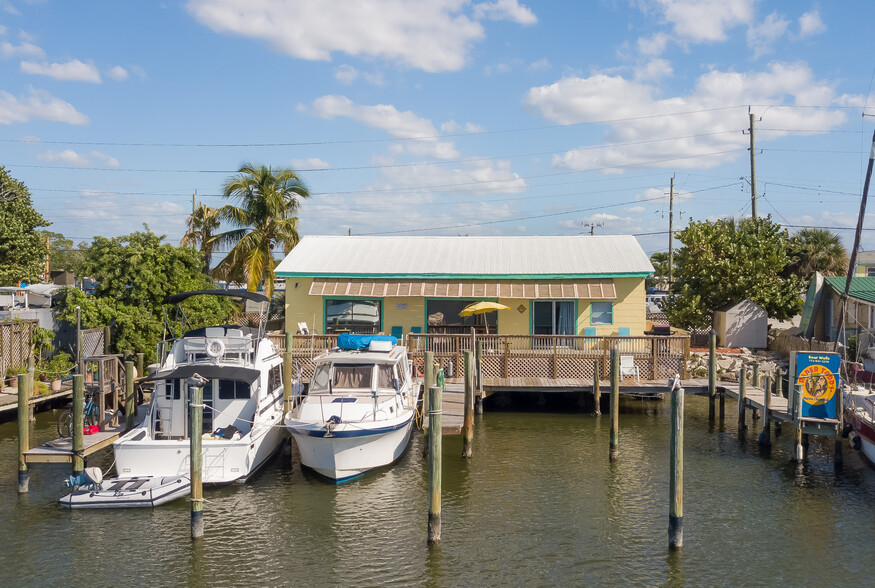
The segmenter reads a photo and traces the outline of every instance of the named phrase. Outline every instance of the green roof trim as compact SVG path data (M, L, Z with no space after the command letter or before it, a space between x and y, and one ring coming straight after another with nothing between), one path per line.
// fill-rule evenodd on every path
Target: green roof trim
M592 279L603 278L647 278L652 272L622 273L578 274L545 275L533 274L482 274L474 275L452 274L365 274L343 273L320 273L316 274L304 272L277 272L276 277L344 278L353 279L451 279L474 280L494 280L503 279L526 280Z
M849 291L849 297L875 304L875 277L853 277ZM840 294L844 292L847 278L843 276L838 276L834 277L824 277L825 281L835 290Z

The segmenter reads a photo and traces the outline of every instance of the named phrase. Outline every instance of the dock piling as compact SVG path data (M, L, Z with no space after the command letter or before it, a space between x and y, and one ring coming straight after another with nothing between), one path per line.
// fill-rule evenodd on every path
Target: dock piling
M144 366L145 354L142 352L135 353L136 363L137 377L142 378L147 375L144 371Z
M600 376L599 372L600 364L599 360L594 362L593 383L593 393L594 407L593 416L601 416L600 405L601 399L600 384Z
M111 327L107 325L103 327L103 354L107 355L111 354Z
M192 385L193 381L189 379L190 399L189 407L190 423L189 431L190 443L190 472L191 494L191 538L194 540L202 538L204 534L202 474L202 453L203 403L203 384Z
M841 390L836 391L837 403L837 411L838 423L836 426L836 432L834 446L834 466L839 469L843 463L843 449L842 436L841 434L844 428L843 411L843 400Z
M439 543L441 539L441 479L442 457L442 387L434 385L429 389L428 400L429 433L428 474L429 497L428 510L428 545Z
M84 471L85 464L84 453L84 407L85 403L84 398L84 376L81 374L73 374L73 381L72 414L72 474L75 476L81 475Z
M28 399L34 395L35 375L35 365L32 351L28 358L27 365L28 394ZM27 415L30 422L35 422L35 406L29 402L28 403Z
M484 394L482 378L482 368L483 346L483 342L479 339L476 343L476 356L475 360L476 364L476 400L475 413L479 415L483 415L483 394Z
M618 455L619 425L619 384L620 380L619 375L619 350L615 348L611 350L610 360L611 364L610 382L611 380L610 407L611 418L610 427L610 437L609 460L613 461L617 459Z
M672 551L683 547L683 439L684 417L684 389L675 384L671 393L671 412L672 424L670 444L670 502L669 525L669 546Z
M795 429L795 440L794 453L795 461L801 462L803 458L803 438L801 422L801 408L802 386L797 384L794 388L793 393L793 401L792 412Z
M130 360L125 362L125 393L124 404L125 422L126 430L130 430L134 428L135 424L136 407L134 385L134 362Z
M763 412L763 428L758 440L760 446L766 448L771 447L771 377L765 376L763 384L764 395Z
M462 458L471 458L473 451L474 408L474 353L467 350L464 354L465 385L464 390L464 400L463 441Z
M715 421L715 403L717 391L716 388L716 373L717 369L716 362L716 331L712 328L709 333L709 349L708 372L708 386L709 408L709 421Z
M25 454L29 449L29 428L30 422L28 416L29 393L28 388L28 378L24 377L19 377L17 381L18 387L18 409L17 414L19 442L18 469L18 490L19 494L27 493L29 489L29 472Z
M739 433L743 432L747 429L746 420L746 387L747 369L745 365L742 365L739 374L739 385L738 408L738 429Z

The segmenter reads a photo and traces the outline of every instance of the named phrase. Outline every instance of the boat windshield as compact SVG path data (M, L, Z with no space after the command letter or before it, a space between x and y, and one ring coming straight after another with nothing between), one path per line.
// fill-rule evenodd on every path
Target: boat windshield
M333 364L333 377L332 384L334 389L365 389L370 390L372 386L372 377L374 366L373 364Z
M394 381L395 377L394 373L393 366L389 364L380 364L378 367L378 389L394 389Z

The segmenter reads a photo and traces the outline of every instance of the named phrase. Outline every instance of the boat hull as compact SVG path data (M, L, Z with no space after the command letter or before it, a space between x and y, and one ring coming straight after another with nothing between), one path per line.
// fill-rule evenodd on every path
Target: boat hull
M860 449L869 462L875 465L875 421L872 417L873 413L873 405L871 401L871 396L867 393L852 393L844 395L845 417L860 440Z
M150 477L132 477L107 479L103 481L101 490L78 489L58 500L63 507L74 509L85 508L122 508L155 507L190 494L190 481L188 476Z
M409 442L413 420L412 411L407 417L391 424L379 422L367 429L358 423L351 425L338 425L330 433L320 424L288 420L286 424L298 447L301 463L305 466L330 479L340 482L356 477L372 469L391 464L403 454Z
M245 480L259 468L275 453L283 439L284 433L281 427L271 426L256 438L246 436L238 440L202 440L202 479L204 484L221 484ZM126 477L158 476L158 477L190 475L190 440L154 440L147 438L136 440L138 429L134 429L114 444L114 454L117 472Z

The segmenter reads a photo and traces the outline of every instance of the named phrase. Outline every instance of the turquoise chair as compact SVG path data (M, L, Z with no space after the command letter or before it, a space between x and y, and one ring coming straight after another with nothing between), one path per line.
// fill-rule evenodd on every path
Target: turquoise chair
M416 326L418 327L412 327L410 332L418 334L422 333L422 327L420 327Z
M618 330L618 335L621 337L630 337L630 328L626 327L619 327Z
M392 327L391 328L391 335L399 340L403 339L403 327L401 326L394 326Z

